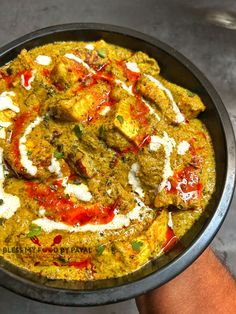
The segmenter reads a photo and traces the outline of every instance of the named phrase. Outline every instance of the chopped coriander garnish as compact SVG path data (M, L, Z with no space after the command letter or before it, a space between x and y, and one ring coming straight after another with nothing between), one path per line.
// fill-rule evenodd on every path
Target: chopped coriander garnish
M105 245L103 244L100 245L96 247L96 253L97 251L96 255L98 256L102 255L103 252L105 248Z
M60 159L64 157L64 153L63 152L55 151L54 152L54 156L56 159Z
M83 134L83 128L81 124L79 125L75 125L74 129L73 130L78 139L82 139L81 138Z
M103 139L105 135L105 129L103 125L101 125L99 129L99 137Z
M142 242L138 241L134 241L131 243L132 247L133 250L138 252L139 250L140 252L141 246L144 244Z
M40 235L42 230L40 226L38 226L32 225L30 228L29 233L28 231L27 237L32 238L32 237Z
M124 119L123 116L119 115L116 116L116 117L118 121L122 124L124 123Z
M27 151L27 155L30 156L32 153L32 151Z
M189 90L187 90L187 95L190 97L194 97L195 95L195 93L194 93Z
M98 55L102 58L105 58L106 56L106 51L103 49L98 49L97 51Z

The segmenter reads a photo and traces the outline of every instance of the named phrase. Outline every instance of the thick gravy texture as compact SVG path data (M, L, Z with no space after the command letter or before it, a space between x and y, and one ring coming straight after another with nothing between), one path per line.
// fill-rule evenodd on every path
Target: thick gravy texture
M13 61L0 68L0 256L18 266L51 278L74 280L94 280L122 276L138 269L150 260L164 253L184 235L204 210L214 190L215 182L215 170L214 155L210 137L205 127L196 116L206 109L198 95L163 78L157 61L140 51L136 52L101 41L95 42L61 42L50 44L28 51L24 50Z

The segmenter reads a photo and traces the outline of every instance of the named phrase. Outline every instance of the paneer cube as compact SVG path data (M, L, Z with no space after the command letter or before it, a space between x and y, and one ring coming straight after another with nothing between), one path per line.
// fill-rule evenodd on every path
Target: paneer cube
M55 65L52 71L51 76L52 81L56 87L60 90L68 89L69 88L88 72L86 68L82 67L84 66L78 63L73 60L67 59L66 57L62 57Z
M56 104L55 102L51 108L53 116L61 120L71 121L72 122L83 121L87 120L87 116L88 112L93 106L95 101L93 95L89 94L85 95L79 95L72 98L66 99L61 99Z
M108 101L110 88L109 85L103 82L98 83L90 87L86 87L81 90L77 92L76 96L71 96L71 94L68 90L64 95L54 99L54 101L49 104L53 116L58 119L63 120L74 122L87 121L90 115L92 117L99 109L104 102Z
M128 97L126 98L121 100L117 105L117 111L114 120L114 124L116 128L130 140L136 142L136 139L140 131L140 126L138 121L132 118L130 112L131 108L130 107L133 101L134 101L134 97Z

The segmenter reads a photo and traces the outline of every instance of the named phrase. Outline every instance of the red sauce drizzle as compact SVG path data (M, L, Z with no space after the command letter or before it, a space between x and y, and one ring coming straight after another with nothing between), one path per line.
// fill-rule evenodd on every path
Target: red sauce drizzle
M63 194L58 191L53 191L48 187L40 187L38 183L30 182L26 182L26 190L29 196L36 199L39 205L44 207L48 212L48 219L58 219L63 222L69 225L74 225L78 223L81 225L84 225L88 223L93 224L106 224L113 220L114 216L114 211L119 205L120 201L118 200L113 203L108 205L104 207L98 204L94 204L90 206L86 207L84 205L75 203L70 199L66 198Z
M167 252L178 240L177 236L174 233L174 232L171 227L168 226L166 234L166 241L162 246L162 248L163 252Z
M188 201L189 200L197 197L198 199L201 195L202 189L202 185L199 181L199 178L194 167L190 165L186 167L182 170L176 173L173 178L168 181L170 185L167 185L166 189L168 193L174 193L179 194L184 201ZM191 197L190 193L193 192Z
M87 114L87 122L96 121L96 119L98 119L100 115L99 113L103 107L104 108L106 106L112 106L114 103L110 98L111 89L109 89L106 93L102 92L103 93L91 92L94 98L95 102L93 108L91 108Z
M76 261L70 262L69 261L68 266L73 266L73 267L81 269L86 268L91 265L91 261L88 257L87 259L85 259L81 261Z
M14 75L10 75L8 76L3 73L1 73L1 78L5 80L6 86L7 88L11 88L12 86L12 84L16 78L21 76L22 74L24 77L24 86L27 87L29 86L29 81L33 74L32 69L27 69L29 70L21 71L20 71Z
M24 112L18 115L17 116L15 119L14 125L13 127L11 140L12 152L13 155L15 160L14 161L16 168L21 169L22 169L22 166L20 162L19 140L19 135L23 132L25 125L26 122L28 122L32 115L32 111L38 113L38 107L34 107L31 111Z
M12 138L14 138L18 135L23 131L25 122L27 122L32 114L31 112L24 112L20 114L19 114L15 120L14 125L13 131L12 134Z
M24 79L24 85L25 87L29 87L29 81L32 77L33 74L32 69L31 69L24 71L22 75L23 75Z
M107 73L104 73L104 71L109 62L105 64L96 71L96 73L89 73L85 75L84 75L80 78L81 80L81 85L74 91L77 92L78 92L85 89L90 87L98 83L98 80L102 80L107 82L108 83L113 86L114 84L114 79L112 75Z
M135 84L139 78L140 77L140 73L134 72L127 68L126 63L124 60L119 60L121 61L117 61L117 63L122 69L124 74L128 79L131 82Z
M128 69L127 68L126 73L127 77L129 81L136 83L140 76L140 73L137 73L132 71Z
M138 144L139 149L143 148L145 146L149 145L151 142L151 136L149 135L145 135L142 140L141 139L139 146Z

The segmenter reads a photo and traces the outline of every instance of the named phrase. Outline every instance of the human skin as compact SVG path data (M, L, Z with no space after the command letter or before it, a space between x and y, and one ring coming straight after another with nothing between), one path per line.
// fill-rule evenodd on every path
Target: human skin
M193 263L193 264L182 273L171 281L163 286L135 299L140 314L197 314L213 314L236 313L236 283L235 281L209 248Z

